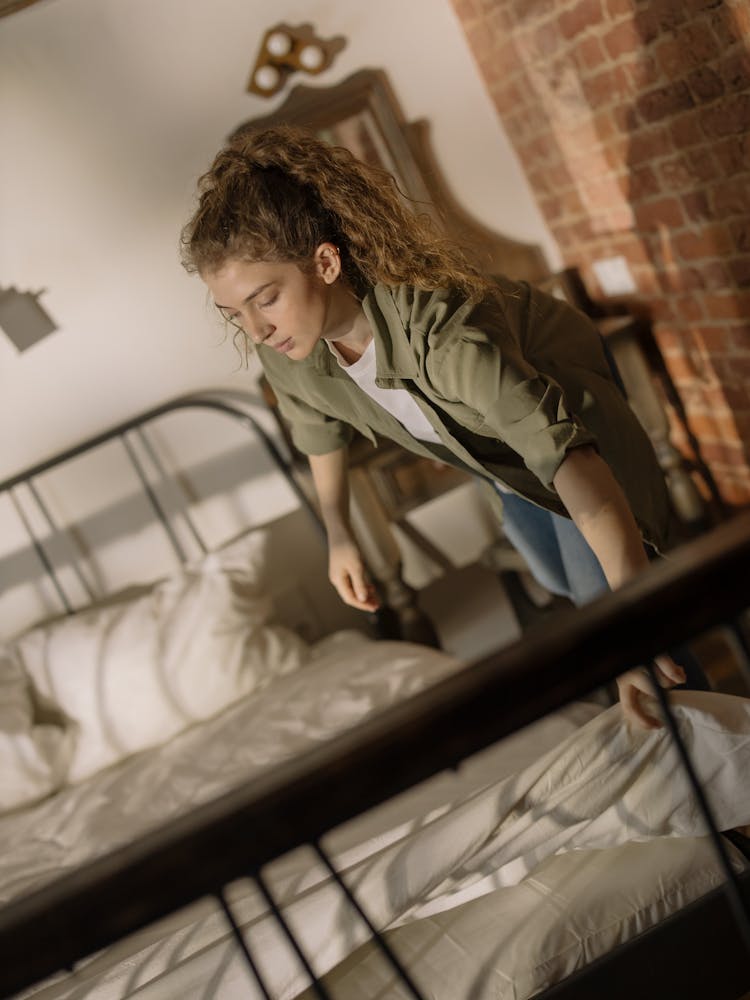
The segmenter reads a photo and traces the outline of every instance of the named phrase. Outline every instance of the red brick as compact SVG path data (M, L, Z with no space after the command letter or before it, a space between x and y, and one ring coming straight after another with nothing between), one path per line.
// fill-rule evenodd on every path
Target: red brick
M696 366L695 360L692 354L688 354L679 349L675 351L667 350L663 350L663 357L672 378L676 384L693 381L700 376Z
M685 18L684 4L675 0L650 0L649 6L652 14L655 18L657 23L661 29L671 30L677 27L684 22Z
M663 296L659 296L648 304L654 321L659 322L671 322L679 320L679 316L675 307L673 301Z
M563 208L561 200L555 196L540 199L540 207L546 220L552 222L560 218L563 214Z
M707 194L702 190L682 194L681 199L687 218L692 222L701 222L712 218L712 214Z
M615 19L624 16L633 14L633 4L632 0L607 0L606 9L607 14L610 18Z
M577 190L573 189L567 191L561 196L561 200L563 211L566 216L579 217L586 214L586 210L583 202Z
M661 286L651 267L634 266L630 268L637 286L639 295L643 297L656 297L661 295Z
M750 287L750 255L736 258L729 262L729 269L733 280L738 287L745 288Z
M496 105L501 112L510 112L524 106L527 96L519 82L503 74L502 67L499 67L499 80L491 86L490 91Z
M694 102L689 90L684 82L679 81L668 86L656 89L641 95L636 102L638 112L642 119L648 122L655 122L692 107Z
M707 29L713 32L720 46L724 50L728 49L743 35L738 29L738 21L728 16L724 4L717 9L709 11L703 21ZM742 3L737 6L742 8Z
M728 465L732 466L736 465L744 468L745 464L743 449L738 445L732 445L728 443L711 441L701 442L701 450L704 458L708 464L717 466Z
M616 123L617 127L620 132L629 136L633 134L637 129L641 127L635 108L629 101L625 104L616 104L611 110L612 116Z
M619 130L617 124L610 110L605 109L596 113L592 118L592 125L600 141L605 144L619 134ZM619 161L622 162L622 157Z
M580 248L582 244L591 242L598 234L594 230L593 221L587 217L575 223L572 228L572 234L576 244L576 252L580 254Z
M605 69L595 75L581 81L581 85L586 98L592 108L599 108L616 100L629 99L630 93L629 82L626 74L621 67L617 66Z
M736 249L743 253L750 251L750 214L744 218L731 221L729 226Z
M653 262L646 245L631 234L627 234L626 237L618 241L616 249L616 254L623 255L631 266L646 266L653 269Z
M677 316L690 322L693 322L704 319L706 315L703 305L703 296L698 296L692 295L675 299L674 302L675 311Z
M723 446L733 446L741 442L740 440L735 422L730 412L726 410L722 412L715 410L710 413L692 413L690 419L691 429L700 442L712 441Z
M654 56L659 66L666 77L671 80L678 80L682 78L685 70L684 55L675 37L668 36L661 39L654 45Z
M548 58L556 52L564 40L555 22L549 22L542 25L536 29L533 35L534 48L537 55L543 58Z
M692 262L724 254L727 250L726 230L720 226L705 226L698 230L684 230L679 233L673 234L670 241L675 253L683 260Z
M695 19L677 31L677 40L683 52L686 63L686 68L699 67L721 56L721 48L717 39L713 32L702 19Z
M732 20L732 29L736 36L742 38L746 38L750 37L750 9L745 2L745 0L743 0L735 5L729 15Z
M698 265L697 269L700 274L705 288L712 291L732 289L733 281L730 271L724 264L717 260L713 260Z
M649 167L643 167L643 168L631 169L627 178L628 192L629 196L632 201L637 201L660 193L661 189L659 181L653 170Z
M598 37L591 35L583 39L576 45L573 56L579 68L585 71L589 71L597 69L603 66L606 62L608 57Z
M577 38L591 27L601 23L604 19L604 12L602 8L601 0L581 0L571 9L563 12L559 15L558 22L563 36L568 39Z
M748 170L750 163L750 136L732 136L712 145L713 149L721 167L723 176L728 176Z
M553 134L548 133L539 135L524 142L519 148L519 152L525 162L529 167L538 165L542 163L546 164L556 160L560 154Z
M515 29L516 21L514 13L512 9L506 6L501 7L494 3L490 10L484 13L484 18L487 26L487 30L496 37L504 37Z
M738 47L733 51L726 54L722 60L720 70L723 81L728 90L738 92L750 89L750 53L743 47Z
M738 292L740 293L716 294L707 294L704 298L706 312L712 318L722 319L741 318L746 317L750 311L750 293ZM748 374L750 375L750 368Z
M544 18L554 13L556 9L556 0L534 0L534 3L512 3L514 14L518 24L526 26L531 22L535 23ZM503 0L479 0L488 9L494 9Z
M717 217L723 217L742 214L750 207L750 175L743 177L737 177L727 181L721 182L710 191L711 204Z
M739 133L745 134L750 128L750 94L744 93L727 99L714 106L702 109L701 119L705 132L709 136L718 138Z
M730 333L726 325L702 325L695 328L694 333L696 337L704 348L710 353L728 354L730 346Z
M685 155L686 160L689 164L694 178L704 183L710 182L716 178L723 176L723 174L709 147L688 151Z
M488 33L484 24L481 20L468 25L465 30L466 36L474 56L481 69L485 63L490 63L497 58L497 53L492 36Z
M624 21L609 30L603 37L604 44L610 56L614 59L618 59L625 55L637 52L643 47L643 40L635 24L631 21Z
M724 0L684 0L684 5L690 14L697 14L709 10L718 8L722 6Z
M669 125L669 131L677 148L684 148L706 142L706 138L702 126L699 111L691 110L676 117Z
M730 323L730 329L733 349L739 351L746 352L750 350L750 322Z
M669 197L642 203L635 209L640 225L645 229L655 229L662 225L676 228L684 224L684 214L680 202L677 198Z
M649 162L662 156L671 155L674 151L674 144L667 129L659 127L639 130L632 135L630 140L629 163L633 165Z
M555 162L550 165L545 167L545 173L547 177L547 182L551 190L559 193L569 188L573 183L573 178L572 174L573 168L572 163L564 162Z
M691 168L685 157L677 156L663 162L657 167L663 190L667 193L689 189L695 185L695 178Z
M724 93L724 84L720 76L714 70L707 66L703 66L691 72L687 78L689 88L697 103L704 102L709 102L718 98Z
M633 93L651 89L660 85L662 81L659 67L652 55L642 48L638 53L637 57L621 64L628 75Z

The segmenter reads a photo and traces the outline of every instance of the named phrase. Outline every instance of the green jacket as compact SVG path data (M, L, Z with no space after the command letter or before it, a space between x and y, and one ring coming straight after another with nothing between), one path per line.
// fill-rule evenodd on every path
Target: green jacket
M501 295L475 303L456 292L375 285L361 302L374 334L378 386L409 390L455 461L481 476L497 480L507 488L552 511L566 513L551 483L568 450L584 444L593 444L610 466L626 495L645 539L661 550L669 546L670 509L665 483L650 440L613 379L598 332L587 318L567 304L523 283L500 279ZM396 420L361 391L321 341L305 361L293 361L260 345L259 357L299 451L308 454L324 454L346 445L355 430L377 443L378 437L390 438L415 453L445 459L445 453L412 437Z

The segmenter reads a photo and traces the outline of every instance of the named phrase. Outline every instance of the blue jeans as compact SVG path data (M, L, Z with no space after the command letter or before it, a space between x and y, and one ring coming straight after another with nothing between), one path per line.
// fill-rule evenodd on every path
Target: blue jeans
M504 509L503 528L509 541L525 559L531 573L540 584L552 593L568 598L577 606L587 603L608 590L608 583L598 560L573 521L568 518L543 509L515 494L500 491ZM681 645L670 650L670 654L685 670L687 677L685 687L697 690L709 690L710 686L704 673L693 653L687 646Z
M598 560L573 521L568 518L543 509L515 494L501 492L503 504L503 529L509 541L524 558L533 577L550 592L569 599L578 607L607 591L608 583Z

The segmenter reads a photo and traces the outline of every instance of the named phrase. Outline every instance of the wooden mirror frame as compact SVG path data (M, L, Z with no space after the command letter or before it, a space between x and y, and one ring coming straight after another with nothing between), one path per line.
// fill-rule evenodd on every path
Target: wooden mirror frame
M231 135L283 123L308 127L328 141L346 146L362 158L383 166L396 176L401 189L407 197L436 218L448 234L474 253L480 264L489 273L497 273L539 284L551 276L541 247L504 236L483 225L461 206L445 182L432 152L427 121L407 122L384 72L376 69L361 69L336 85L325 87L297 85L278 108L269 114L243 122Z

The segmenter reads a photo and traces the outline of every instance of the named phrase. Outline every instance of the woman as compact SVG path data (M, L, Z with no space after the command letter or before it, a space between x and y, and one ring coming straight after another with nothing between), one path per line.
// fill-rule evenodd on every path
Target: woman
M328 536L330 578L345 603L369 611L378 605L349 524L346 447L354 428L373 440L385 435L415 452L461 466L490 481L504 498L506 532L544 585L581 603L608 587L617 588L649 563L644 542L658 551L668 545L670 514L665 484L649 440L618 389L594 326L573 308L526 285L483 277L458 248L402 204L392 176L356 160L348 150L330 147L303 130L283 126L234 138L199 181L200 204L182 233L183 265L205 281L219 310L236 329L235 344L254 345L299 449L308 456ZM625 716L646 728L660 725L640 696L651 689L644 671L632 671L617 680ZM683 683L685 672L667 656L657 662L664 686Z

